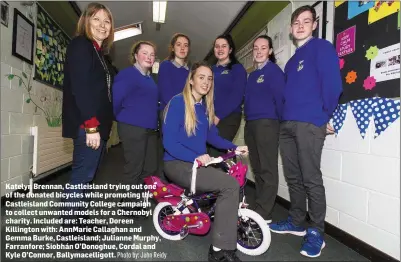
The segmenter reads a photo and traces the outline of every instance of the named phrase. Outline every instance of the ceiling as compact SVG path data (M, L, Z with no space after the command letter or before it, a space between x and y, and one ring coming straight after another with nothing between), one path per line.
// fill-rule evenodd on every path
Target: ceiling
M138 36L115 42L111 54L114 63L117 68L121 69L129 66L129 52L133 43L138 40L148 40L154 42L157 46L157 57L162 61L168 54L168 46L172 35L177 32L187 34L191 40L191 44L190 61L203 60L211 48L215 37L224 32L244 6L247 1L237 2L214 1L212 2L198 2L176 1L167 3L166 23L161 25L160 31L156 31L156 25L152 20L152 2L148 1L135 1L125 2L121 1L111 2L101 2L110 8L117 27L142 21L143 34ZM76 1L82 12L90 2L86 2Z

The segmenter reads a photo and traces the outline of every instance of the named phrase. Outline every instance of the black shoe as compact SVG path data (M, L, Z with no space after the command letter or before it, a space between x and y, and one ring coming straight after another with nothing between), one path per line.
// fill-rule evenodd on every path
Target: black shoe
M211 245L209 249L208 260L210 262L241 262L241 261L236 255L235 250L225 250L215 251L213 250L213 246Z

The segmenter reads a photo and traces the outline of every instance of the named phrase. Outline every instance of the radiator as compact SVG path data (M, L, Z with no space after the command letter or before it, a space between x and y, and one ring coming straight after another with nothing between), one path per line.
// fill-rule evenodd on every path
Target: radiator
M33 155L33 162L32 173L34 178L42 174L50 172L58 168L59 167L72 162L73 150L73 144L72 139L67 139L62 137L62 131L61 127L50 127L44 125L40 126L35 126L31 128L31 134L34 138Z

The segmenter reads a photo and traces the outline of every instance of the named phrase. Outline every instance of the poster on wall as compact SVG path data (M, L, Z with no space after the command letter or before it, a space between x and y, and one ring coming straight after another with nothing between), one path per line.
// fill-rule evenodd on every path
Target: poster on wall
M336 41L336 50L339 57L340 57L353 53L355 50L355 41L356 27L355 25L337 34Z
M379 82L391 80L400 78L400 44L395 44L378 50L377 54L371 61L370 76L375 78L376 83Z
M379 20L384 18L399 11L400 9L400 2L398 1L376 1L375 4L375 8L373 8L369 9L368 23L370 24L379 21Z
M351 19L369 10L370 8L374 7L375 1L347 1L348 7L348 19Z
M400 72L399 57L400 53L399 48L400 42L398 24L398 13L391 14L373 23L368 24L369 12L369 8L348 20L349 10L359 2L357 1L348 1L336 7L335 14L334 32L336 49L340 60L341 75L343 80L343 93L339 103L346 103L352 101L376 97L391 98L396 98L400 97ZM368 1L365 5L371 5L374 9L374 1Z
M35 72L34 79L40 82L42 82L57 88L62 88L64 79L64 65L67 47L70 41L70 39L61 28L46 12L38 3L37 8L36 50L35 55Z

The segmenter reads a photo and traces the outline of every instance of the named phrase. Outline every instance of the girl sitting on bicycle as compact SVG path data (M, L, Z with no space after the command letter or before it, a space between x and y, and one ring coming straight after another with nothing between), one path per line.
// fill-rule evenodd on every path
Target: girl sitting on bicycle
M245 155L249 149L245 146L237 146L219 136L218 131L213 122L214 118L213 74L211 69L204 61L193 64L182 93L173 97L165 108L163 126L163 144L165 149L164 162L164 170L167 177L174 183L189 190L191 183L192 166L196 158L203 166L212 160L207 153L206 142L220 149L241 151ZM202 167L197 171L196 190L203 192L217 192L218 196L216 204L215 214L212 237L212 244L209 250L208 261L240 261L235 252L237 244L237 228L240 187L235 178L228 175L219 169L211 167Z

